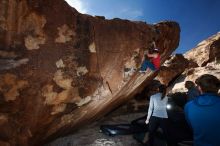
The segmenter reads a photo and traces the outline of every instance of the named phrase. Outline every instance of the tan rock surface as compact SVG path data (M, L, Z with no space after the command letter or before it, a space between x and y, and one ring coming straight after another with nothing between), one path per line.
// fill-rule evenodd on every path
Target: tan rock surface
M196 47L189 51L184 54L184 57L188 59L191 65L187 68L185 70L182 75L180 75L178 79L175 82L175 84L171 92L182 92L186 91L185 87L184 86L185 81L189 80L194 82L198 77L204 74L211 74L215 76L220 79L220 33L218 33L214 35L203 41L196 46ZM198 66L194 65L191 64L198 64Z
M179 78L176 82L171 92L175 93L176 92L186 92L186 88L184 87L185 81L189 81L188 80L195 82L196 79L200 76L204 74L210 74L215 76L220 79L220 64L211 63L203 67L199 67L185 71Z
M169 84L172 80L180 75L189 65L189 61L182 56L184 55L178 54L171 56L163 65L160 70L158 76L155 78L158 80L163 84L168 85L169 85Z
M196 47L189 51L184 54L185 58L189 59L187 60L192 60L192 61L197 63L200 66L206 66L207 63L215 61L219 62L220 60L220 32L199 43Z
M156 73L151 73L144 75L139 75L134 72L131 73L125 78L124 74L126 74L125 65L128 61L129 66L128 71L138 66L140 62L135 62L134 56L140 59L144 52L143 47L152 45L153 38L157 38L156 43L160 50L162 58L162 62L178 47L180 31L179 25L174 22L163 22L153 25L142 23L138 23L120 19L106 20L102 18L79 14L75 9L70 7L64 0L4 0L0 2L0 18L4 21L0 21L0 28L2 33L0 35L0 47L2 52L0 52L0 63L2 62L0 70L0 113L8 113L8 121L0 127L1 131L1 135L7 139L11 145L40 145L46 141L67 134L84 125L100 117L126 101L147 84L156 76ZM10 75L9 80L5 81L5 76ZM30 35L31 41L25 41ZM11 63L18 64L20 65L11 65ZM155 30L160 31L159 35Z

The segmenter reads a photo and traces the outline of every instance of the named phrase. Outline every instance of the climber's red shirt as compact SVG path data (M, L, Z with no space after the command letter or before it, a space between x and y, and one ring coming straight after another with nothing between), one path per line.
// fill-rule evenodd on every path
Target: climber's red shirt
M158 69L160 68L160 55L158 54L159 55L155 58L152 58L151 60L157 70Z

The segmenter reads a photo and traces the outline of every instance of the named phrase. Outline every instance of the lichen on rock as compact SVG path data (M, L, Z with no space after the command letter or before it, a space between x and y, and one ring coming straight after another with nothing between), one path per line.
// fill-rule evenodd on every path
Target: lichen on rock
M53 115L63 112L66 108L66 104L61 104L53 106L52 110L51 115Z
M32 50L39 49L40 47L39 45L45 44L46 40L46 36L43 29L46 23L46 20L44 16L36 14L36 13L33 12L27 15L27 16L23 18L23 21L19 21L19 32L31 32L31 34L29 33L24 39L27 50Z
M88 74L88 69L84 66L80 66L82 67L78 67L77 70L77 76L82 76L86 74L87 72Z
M55 100L57 96L57 92L54 92L53 89L53 85L47 85L43 87L42 90L42 96L46 97L44 103L45 104L52 105L54 100Z
M57 92L54 91L54 86L49 84L49 85L44 86L42 89L42 94L45 98L45 99L44 103L48 105L58 105L64 103L71 103L80 102L78 101L82 98L79 97L78 88L74 87L72 87L71 82L72 84L72 79L70 78L64 78L64 73L60 70L59 70L54 74L54 78L53 79L57 86L58 86L63 89L61 90L63 91Z
M8 122L9 118L8 120L8 115L0 113L0 126Z
M73 87L72 86L71 84L73 80L72 78L64 78L64 76L62 70L56 70L58 71L54 74L54 78L53 79L58 86L64 89L68 89Z
M20 91L27 87L28 86L28 82L27 81L18 79L16 75L8 73L4 75L1 75L0 78L0 92L2 92L4 96L5 101L12 101L16 100L17 97L20 96Z
M65 64L64 64L62 59L59 59L56 63L57 68L64 68L65 66Z
M76 102L77 106L79 106L79 107L84 105L88 103L92 100L91 96L88 96L82 99L78 102Z
M89 45L89 49L91 53L96 53L96 49L95 42L93 42Z
M139 48L135 50L134 50L132 54L131 58L127 59L126 63L125 61L124 70L124 76L125 80L126 80L136 72L138 67L140 66L141 62L140 54L140 50Z
M29 35L25 38L25 45L28 50L35 50L40 48L40 46L38 45L44 44L46 40L44 37L38 36L36 37Z
M72 29L71 30L67 24L66 24L62 25L62 26L57 28L58 30L58 36L55 40L56 43L65 43L72 40L75 35L75 33Z

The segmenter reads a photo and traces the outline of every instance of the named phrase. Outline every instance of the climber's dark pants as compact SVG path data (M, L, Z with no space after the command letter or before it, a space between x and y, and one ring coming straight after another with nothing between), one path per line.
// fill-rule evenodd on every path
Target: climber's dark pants
M144 60L141 66L141 70L140 68L141 71L146 71L147 68L149 68L154 71L156 70L156 69L153 63L148 60Z

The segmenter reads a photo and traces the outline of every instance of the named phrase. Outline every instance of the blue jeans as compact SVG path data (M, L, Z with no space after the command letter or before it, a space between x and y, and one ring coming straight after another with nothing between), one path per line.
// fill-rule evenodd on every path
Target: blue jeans
M149 68L154 71L156 70L156 69L153 63L148 60L144 60L141 66L141 70L140 68L141 71L146 71L147 68Z

